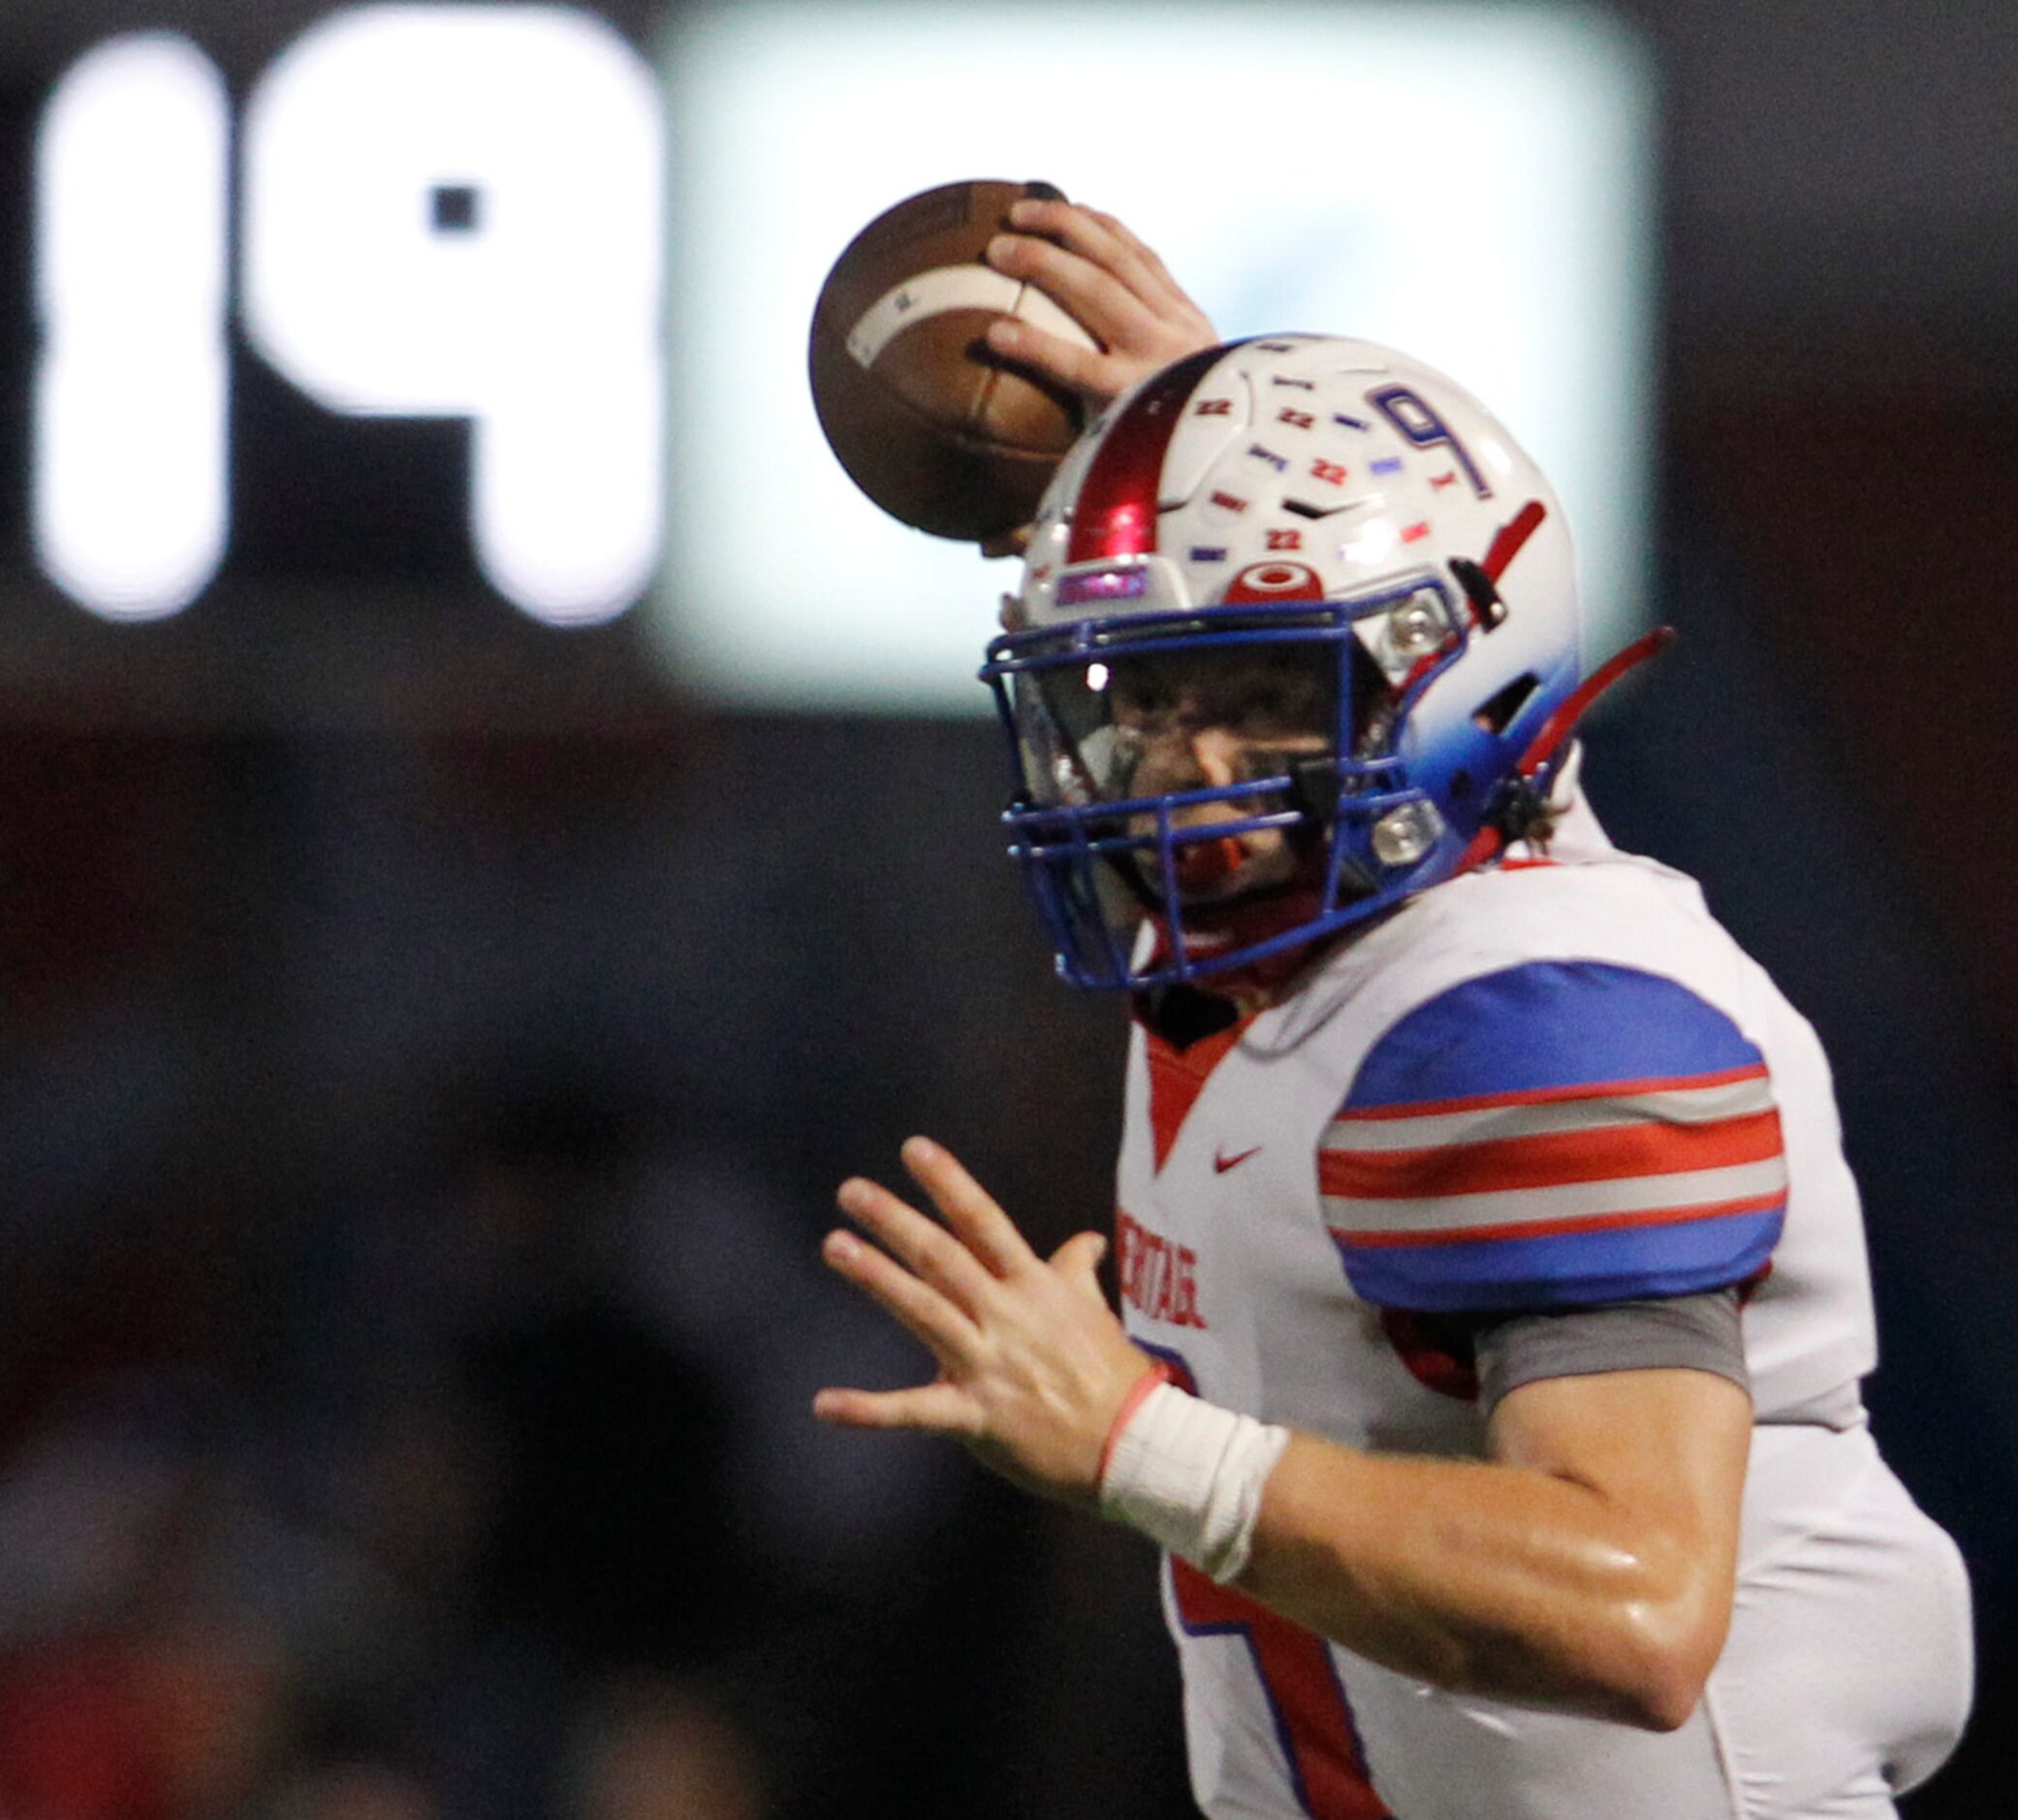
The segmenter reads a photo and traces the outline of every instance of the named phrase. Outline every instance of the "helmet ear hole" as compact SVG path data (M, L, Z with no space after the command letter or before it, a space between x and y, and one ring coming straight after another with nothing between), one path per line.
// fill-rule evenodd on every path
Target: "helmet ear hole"
M1533 673L1527 673L1501 688L1472 712L1472 719L1482 730L1496 737L1502 735L1540 686L1539 679Z

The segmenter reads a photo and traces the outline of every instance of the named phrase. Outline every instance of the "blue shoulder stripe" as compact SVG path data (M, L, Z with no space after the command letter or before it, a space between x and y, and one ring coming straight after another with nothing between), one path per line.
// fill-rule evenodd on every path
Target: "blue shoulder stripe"
M1353 1292L1373 1305L1425 1312L1536 1311L1694 1293L1746 1281L1766 1266L1781 1236L1784 1200L1768 1207L1676 1222L1486 1239L1455 1244L1360 1246L1333 1233Z
M1762 1057L1727 1016L1673 981L1635 969L1591 961L1536 961L1469 980L1416 1008L1387 1031L1363 1062L1341 1110L1358 1111L1567 1086L1684 1078L1757 1066Z
M1788 1187L1782 1135L1763 1057L1728 1017L1670 979L1598 962L1549 961L1513 967L1455 987L1400 1020L1373 1048L1319 1144L1319 1184L1327 1222L1355 1293L1376 1305L1430 1312L1538 1309L1706 1290L1745 1279L1767 1263L1782 1229Z

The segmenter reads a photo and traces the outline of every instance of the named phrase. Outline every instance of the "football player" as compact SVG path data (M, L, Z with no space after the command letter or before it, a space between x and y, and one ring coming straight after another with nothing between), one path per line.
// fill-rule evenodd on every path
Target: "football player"
M1677 872L1612 847L1576 786L1576 717L1655 637L1584 676L1572 553L1560 501L1510 433L1452 380L1387 347L1297 334L1216 347L1154 258L1108 217L1032 203L996 258L1056 291L1110 350L1088 358L1001 330L1000 348L1101 397L1141 347L1156 371L1111 403L1055 478L986 668L1025 783L1007 824L1064 978L1124 994L1134 1014L1117 1212L1119 1320L1095 1279L1106 1240L1085 1232L1045 1260L950 1153L918 1138L902 1158L937 1217L867 1179L844 1183L827 1260L926 1343L938 1376L906 1390L822 1392L826 1421L951 1434L1016 1482L1136 1527L1167 1551L1164 1607L1182 1659L1192 1788L1209 1816L1431 1820L1876 1818L1947 1756L1971 1683L1967 1583L1958 1554L1879 1459L1858 1394L1876 1354L1861 1217L1817 1039Z

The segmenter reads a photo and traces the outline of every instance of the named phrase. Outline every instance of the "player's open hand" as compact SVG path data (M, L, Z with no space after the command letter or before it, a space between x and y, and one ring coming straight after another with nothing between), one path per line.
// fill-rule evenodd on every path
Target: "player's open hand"
M940 1366L934 1382L892 1392L826 1389L815 1397L814 1414L836 1426L925 1430L959 1437L988 1465L1028 1489L1070 1501L1091 1503L1096 1493L1102 1448L1119 1409L1150 1362L1127 1338L1101 1293L1095 1272L1106 1242L1093 1232L1075 1235L1048 1262L1035 1253L1000 1208L946 1149L920 1137L903 1145L903 1163L943 1217L935 1221L878 1184L853 1177L838 1190L837 1204L877 1244L838 1230L828 1235L823 1253L831 1267L879 1303L929 1348Z
M1017 202L1009 211L1012 230L991 241L986 257L995 269L1043 290L1094 337L1100 351L1084 348L1013 318L999 318L988 329L988 344L997 354L1034 368L1082 397L1092 414L1123 391L1186 355L1214 346L1219 339L1211 322L1170 275L1159 257L1115 217L1069 202L1028 199Z

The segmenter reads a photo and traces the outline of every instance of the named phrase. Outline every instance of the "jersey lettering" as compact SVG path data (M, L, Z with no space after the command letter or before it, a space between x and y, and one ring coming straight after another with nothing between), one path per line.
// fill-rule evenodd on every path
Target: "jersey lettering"
M1208 1324L1198 1309L1196 1254L1190 1247L1175 1244L1143 1226L1124 1210L1117 1209L1118 1271L1121 1298L1148 1317L1176 1326L1203 1330Z

